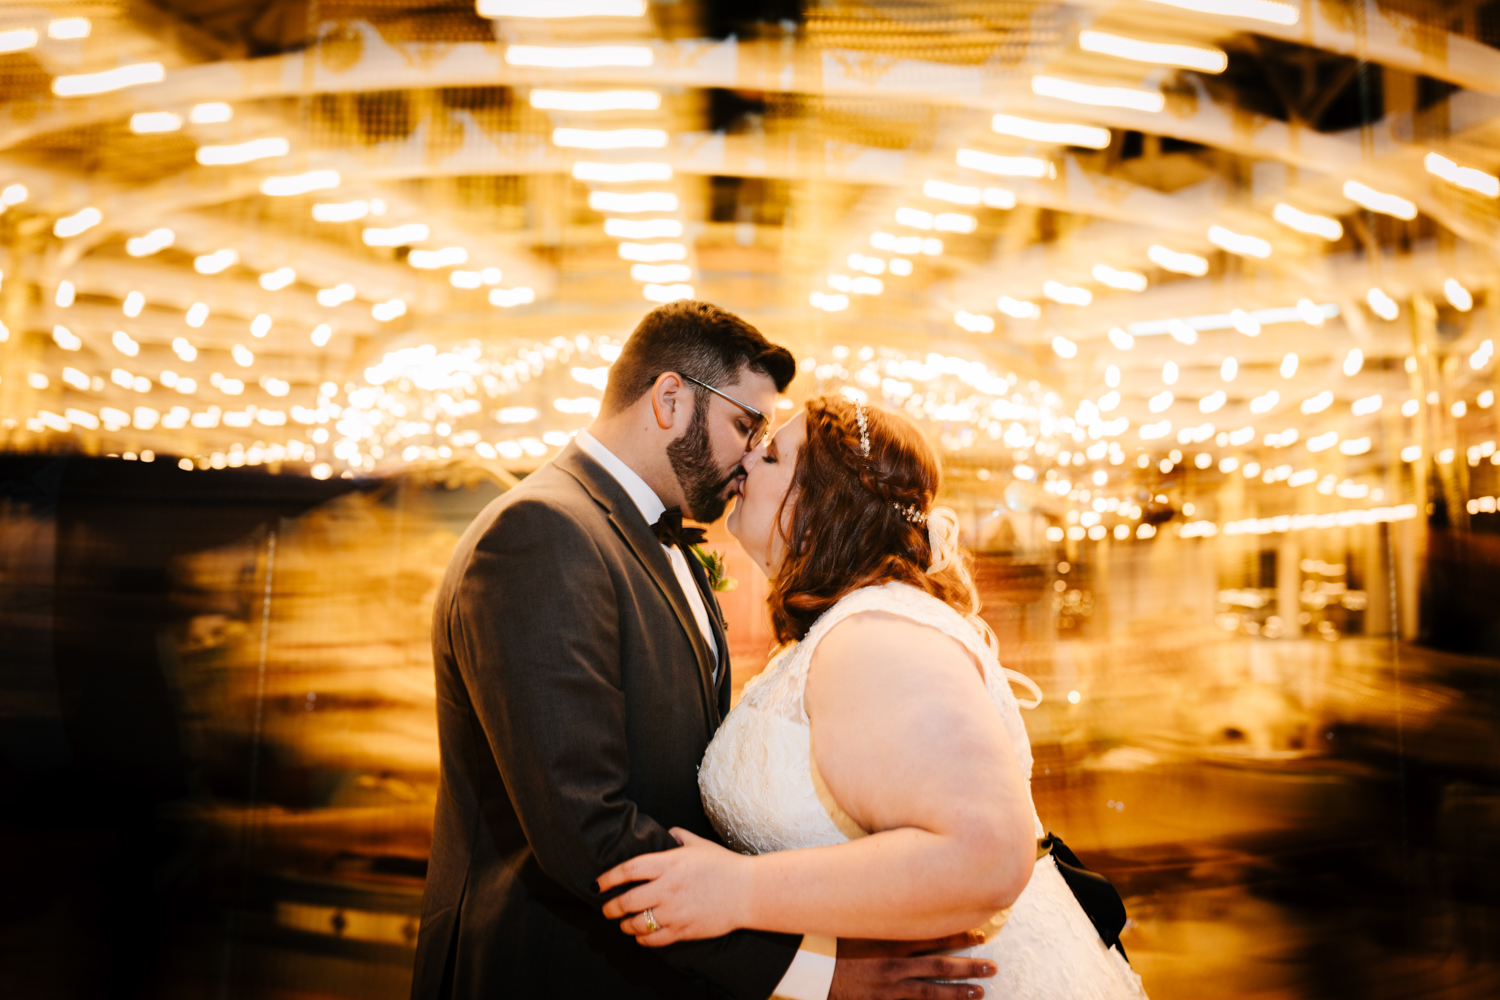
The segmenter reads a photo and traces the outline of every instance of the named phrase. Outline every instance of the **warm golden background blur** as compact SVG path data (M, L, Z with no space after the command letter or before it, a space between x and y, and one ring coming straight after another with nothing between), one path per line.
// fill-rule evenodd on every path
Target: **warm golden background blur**
M0 6L0 996L293 999L405 997L438 775L428 628L434 589L458 536L481 507L554 455L592 418L619 344L654 303L695 296L738 311L799 356L780 417L817 392L842 391L910 414L938 447L1006 664L1037 679L1047 698L1030 714L1040 815L1127 894L1130 955L1154 998L1480 998L1500 993L1500 494L1494 344L1500 321L1500 0L925 0L701 2L690 0L41 0ZM715 527L739 588L725 596L738 686L766 661L765 582Z

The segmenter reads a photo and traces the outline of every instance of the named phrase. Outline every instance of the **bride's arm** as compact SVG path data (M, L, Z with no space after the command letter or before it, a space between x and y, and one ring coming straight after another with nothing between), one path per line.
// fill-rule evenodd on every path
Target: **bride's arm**
M935 937L979 925L1013 902L1028 880L1036 855L1032 811L1024 780L999 713L995 710L971 655L951 637L899 618L866 613L846 620L829 632L815 652L805 693L816 764L835 800L854 821L874 834L842 845L742 857L687 835L686 848L635 858L600 879L604 888L653 879L610 902L605 915L617 917L651 908L663 930L647 936L643 915L624 920L622 928L653 945L745 928L865 938L904 939Z

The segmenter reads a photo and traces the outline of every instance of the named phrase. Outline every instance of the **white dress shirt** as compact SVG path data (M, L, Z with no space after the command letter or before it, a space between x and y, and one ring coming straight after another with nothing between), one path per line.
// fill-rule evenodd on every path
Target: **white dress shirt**
M831 987L836 959L836 939L818 935L806 935L795 957L772 995L789 1000L827 1000ZM648 525L654 524L666 509L657 495L643 479L586 430L580 430L575 439L580 448L615 478L635 503ZM685 555L680 547L663 545L676 577L693 613L694 619L715 658L714 682L718 682L718 650L702 596L686 562Z

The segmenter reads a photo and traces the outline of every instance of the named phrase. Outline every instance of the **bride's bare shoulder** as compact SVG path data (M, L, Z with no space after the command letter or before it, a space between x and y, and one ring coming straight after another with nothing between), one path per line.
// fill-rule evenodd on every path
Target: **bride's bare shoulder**
M869 610L852 614L833 625L813 649L808 684L815 685L821 682L867 681L893 670L909 676L954 670L973 672L977 665L972 655L961 642L941 629L889 611Z

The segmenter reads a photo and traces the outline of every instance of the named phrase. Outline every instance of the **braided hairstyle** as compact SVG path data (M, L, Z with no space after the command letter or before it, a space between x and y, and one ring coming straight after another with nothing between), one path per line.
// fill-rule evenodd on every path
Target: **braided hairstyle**
M790 517L777 518L786 528L786 553L774 580L768 602L778 643L800 640L820 615L847 594L862 587L898 581L926 591L968 616L977 609L977 598L967 567L959 564L929 575L932 554L926 527L909 520L897 505L928 512L941 484L941 467L928 441L907 418L879 407L867 406L869 457L863 455L855 404L843 395L824 395L806 403L806 438L797 452L795 473L782 508L791 505Z

